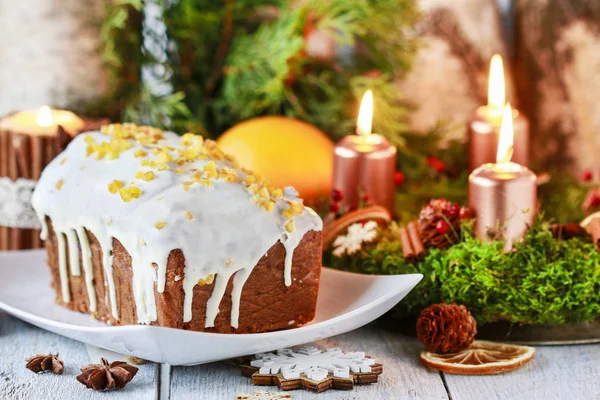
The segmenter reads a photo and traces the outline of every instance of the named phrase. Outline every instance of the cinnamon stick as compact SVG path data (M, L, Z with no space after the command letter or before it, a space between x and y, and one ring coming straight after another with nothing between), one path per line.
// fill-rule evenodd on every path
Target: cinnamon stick
M403 253L404 259L408 262L412 262L416 261L417 257L412 245L408 231L406 228L400 228L400 236Z
M0 177L4 177L8 176L8 133L4 131L0 131ZM5 226L0 226L0 250L9 250L9 228Z
M18 175L20 177L27 179L31 179L31 165L29 147L29 135L21 134L13 134L12 136L13 148L15 153Z
M31 168L31 179L39 180L42 171L44 167L44 142L45 136L36 135L35 136L31 136L30 141Z
M19 176L18 167L17 152L18 152L17 148L19 147L21 142L17 139L15 141L16 134L9 134L8 147L8 175L11 180L16 181ZM17 228L9 227L9 234L10 238L9 249L12 250L18 250L22 248L22 239L21 230Z
M592 235L593 242L595 245L597 250L600 250L600 217L598 217L593 219L590 223L590 231Z
M52 137L45 137L43 141L44 147L44 158L43 162L44 166L49 164L54 158L56 156L55 147L55 139Z
M38 135L30 136L30 152L31 164L30 162L31 179L38 181L45 164L44 161L44 141L48 139L44 136ZM34 229L31 233L31 248L40 248L42 244L40 237L40 229Z
M413 221L408 224L407 229L408 233L412 246L417 258L420 259L424 258L425 254L425 248L421 239L419 229L416 222Z

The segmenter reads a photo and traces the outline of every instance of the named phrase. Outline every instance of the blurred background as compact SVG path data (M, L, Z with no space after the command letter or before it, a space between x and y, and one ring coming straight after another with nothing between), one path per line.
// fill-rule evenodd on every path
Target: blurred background
M530 126L530 167L537 171L551 171L580 179L583 173L593 181L599 179L600 127L600 35L600 2L584 0L351 0L218 0L92 0L84 2L76 0L0 0L0 91L0 115L44 105L72 110L82 116L148 124L180 132L191 131L215 138L241 122L269 114L297 118L324 133L333 142L354 131L360 99L367 88L374 91L373 130L388 138L398 149L398 169L407 182L431 178L433 186L468 173L465 148L468 139L466 125L477 108L488 103L489 60L496 53L504 58L506 98L528 119ZM244 132L259 129L265 133L253 147L263 147L283 130L293 129L285 122L275 120L265 125L244 127ZM320 146L330 153L330 143L308 138L305 153ZM312 171L314 176L330 177L330 171ZM330 168L327 159L321 170Z

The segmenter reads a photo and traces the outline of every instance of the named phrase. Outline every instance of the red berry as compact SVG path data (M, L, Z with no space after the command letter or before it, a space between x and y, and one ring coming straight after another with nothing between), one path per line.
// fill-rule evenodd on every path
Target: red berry
M333 213L338 213L340 208L340 207L338 202L332 202L330 205L329 210Z
M600 196L593 196L590 202L590 207L593 208L600 206Z
M427 164L432 167L437 171L435 172L441 173L445 171L445 163L435 157L428 157L427 160Z
M364 76L368 78L378 78L382 76L382 72L379 70L372 70L365 73Z
M338 189L333 189L332 192L332 198L334 202L338 202L343 200L343 193Z
M366 203L368 203L370 200L370 195L368 193L364 193L362 196L362 201Z
M443 173L445 170L445 163L442 161L438 160L438 161L434 166L435 170L439 173Z
M591 170L585 170L582 175L582 179L585 181L591 181L593 178L593 174Z
M460 207L458 204L454 203L449 203L446 213L448 216L453 217L457 216L458 215L460 211Z
M394 182L396 186L398 186L402 184L404 182L405 178L404 174L400 171L395 171L394 178Z
M459 218L462 219L466 219L471 217L471 212L469 208L465 207L461 207L459 213Z
M448 208L449 202L444 198L437 198L439 199L434 199L430 201L430 205L435 209L438 211L442 211L443 212Z
M439 220L436 224L435 228L438 233L444 235L450 232L450 229L448 224L443 220Z

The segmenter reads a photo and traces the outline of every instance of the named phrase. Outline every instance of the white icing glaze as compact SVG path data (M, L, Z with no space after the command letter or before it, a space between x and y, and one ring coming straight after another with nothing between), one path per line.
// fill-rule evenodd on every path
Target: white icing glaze
M61 283L61 289L63 301L66 303L70 303L70 293L68 281L68 277L65 242L64 234L57 232L56 236L57 238L58 256L59 268L59 272Z
M97 302L95 290L93 283L93 272L92 255L87 234L84 227L77 228L77 234L81 249L81 253L83 268L85 275L85 280L89 301L89 307L91 312L95 312L97 309Z
M136 151L150 149L130 139L133 148L121 152L116 160L96 160L94 156L86 156L86 137L90 136L98 143L110 142L111 138L98 132L79 135L44 171L33 195L32 203L42 224L42 239L47 237L46 216L50 218L58 239L65 233L69 239L69 253L77 256L69 257L73 275L80 274L78 251L71 251L79 241L91 310L96 307L90 249L83 227L95 235L102 249L105 280L113 317L118 320L118 308L113 276L112 239L117 239L130 253L133 273L133 289L138 322L149 323L157 319L155 288L160 294L164 291L168 256L173 249L181 249L186 260L183 278L184 298L184 323L192 320L192 292L198 281L215 274L214 288L207 305L205 327L212 327L219 311L219 306L230 278L235 274L233 282L231 326L238 327L240 297L245 283L257 263L273 245L280 241L286 249L284 281L287 286L292 284L292 258L294 250L307 232L322 230L322 221L310 208L304 208L292 218L295 230L287 232L284 225L290 220L282 213L289 208L290 201L300 202L293 190L287 189L283 198L272 198L274 206L271 212L259 207L243 182L227 182L221 179L212 179L212 188L196 184L183 191L184 182L190 181L191 169L202 170L210 159L195 160L181 166L168 161L169 171L140 165L142 160L158 160L150 151L145 157L134 157ZM125 203L119 194L109 193L108 186L115 179L142 189L141 196ZM59 257L63 251L63 259L60 263L63 298L69 298L63 237L59 242ZM171 146L173 153L182 147L179 136L166 132L159 144L160 148ZM235 169L238 178L244 179L246 172L234 168L229 160L215 160L219 171L224 167ZM147 181L135 177L138 171L154 171L155 179ZM158 221L167 224L160 230L154 226ZM174 168L183 168L185 173L175 173ZM58 180L63 180L62 187L56 188Z
M70 270L72 275L77 276L81 276L81 270L79 260L79 256L78 239L75 230L70 229L65 232L67 239L68 248L69 252L69 264Z

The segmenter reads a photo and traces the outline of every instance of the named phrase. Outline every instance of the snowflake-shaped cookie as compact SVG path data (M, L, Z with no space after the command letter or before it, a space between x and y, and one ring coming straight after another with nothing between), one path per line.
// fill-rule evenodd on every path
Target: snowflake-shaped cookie
M280 400L291 399L291 395L282 393L272 393L268 391L256 391L250 395L238 395L235 400Z
M362 243L373 241L377 235L377 228L378 224L374 221L369 221L364 224L358 223L353 224L348 227L347 234L338 236L333 243L334 248L333 253L335 256L340 257L346 253L349 255L356 253L362 248Z
M282 349L272 353L258 353L249 365L242 365L242 373L246 376L252 377L253 385L276 385L282 390L291 390L303 387L308 390L319 392L332 388L337 389L351 390L355 384L365 384L377 382L378 376L383 371L383 367L363 352L353 352L345 353L338 348L331 348L324 351L314 346L304 346L295 351L291 349Z

